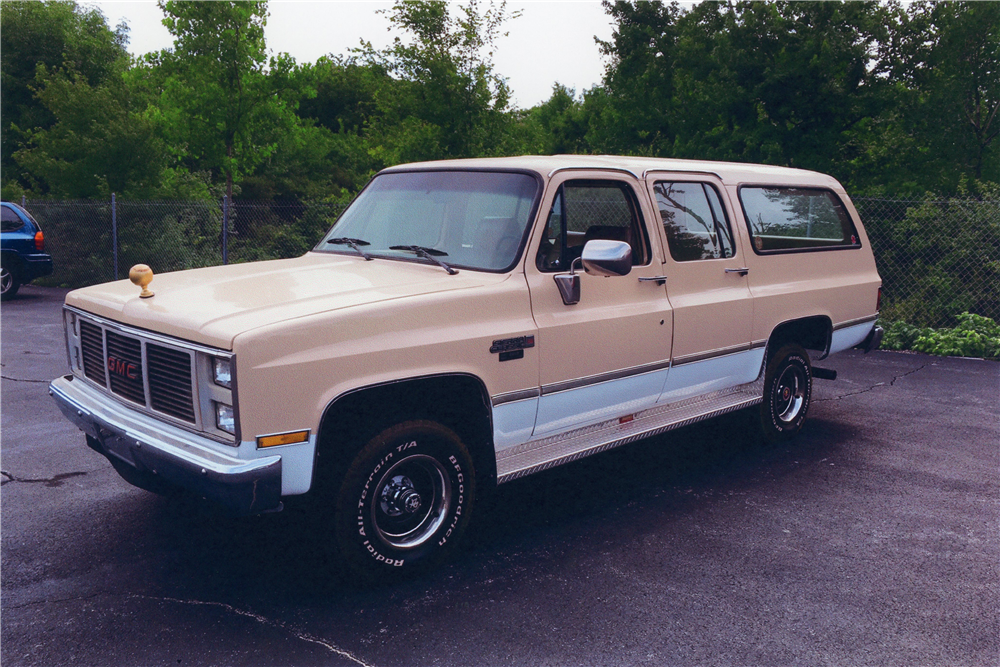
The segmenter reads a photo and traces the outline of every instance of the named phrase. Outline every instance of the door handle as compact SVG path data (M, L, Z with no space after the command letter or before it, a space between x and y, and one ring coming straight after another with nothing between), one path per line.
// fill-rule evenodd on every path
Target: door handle
M664 285L667 280L667 276L656 276L654 277L639 277L638 280L640 282L655 282L659 285Z
M745 276L749 273L749 268L744 267L742 268L728 268L724 269L725 273L729 274L730 273L737 273L741 276Z

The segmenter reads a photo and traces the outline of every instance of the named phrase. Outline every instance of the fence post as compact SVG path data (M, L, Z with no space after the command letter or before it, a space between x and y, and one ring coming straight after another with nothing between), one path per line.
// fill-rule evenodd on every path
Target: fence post
M112 193L111 202L112 222L113 244L114 270L114 275L115 281L119 279L118 239L116 208L116 197L115 193Z
M21 208L26 209L26 197L23 193L22 196Z
M228 195L223 195L223 220L222 243L222 247L223 265L227 265L228 261Z

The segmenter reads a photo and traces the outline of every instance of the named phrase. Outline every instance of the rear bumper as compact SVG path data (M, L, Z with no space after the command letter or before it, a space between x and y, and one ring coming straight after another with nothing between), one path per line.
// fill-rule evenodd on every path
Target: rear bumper
M165 481L193 492L220 504L237 514L253 514L279 508L281 491L281 456L245 460L221 451L215 442L125 407L68 375L50 382L49 392L64 415L95 440L105 457L123 462L141 472L151 472Z
M23 274L22 280L26 283L37 278L52 274L54 269L51 256L47 254L37 254L35 255L22 255L23 262L22 267Z
M874 326L866 338L858 345L856 347L863 350L866 354L871 351L879 349L883 337L884 331L882 327L878 326Z

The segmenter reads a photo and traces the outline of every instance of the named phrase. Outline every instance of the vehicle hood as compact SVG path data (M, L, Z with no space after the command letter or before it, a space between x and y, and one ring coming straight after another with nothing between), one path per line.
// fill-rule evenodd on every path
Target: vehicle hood
M125 324L223 349L232 349L234 338L241 333L266 325L344 308L453 290L477 288L507 280L507 275L461 270L453 276L434 264L381 259L368 262L359 257L322 253L310 253L298 258L212 267L155 275L149 286L156 296L140 299L140 289L126 279L71 291L66 298L67 305Z

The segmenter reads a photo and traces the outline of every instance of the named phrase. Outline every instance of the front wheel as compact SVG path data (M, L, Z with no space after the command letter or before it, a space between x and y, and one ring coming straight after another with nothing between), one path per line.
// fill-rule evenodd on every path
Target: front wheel
M475 495L475 473L471 458L457 433L435 422L416 420L395 425L376 435L355 458L341 485L335 519L338 542L343 556L352 567L364 576L375 577L408 572L443 559L455 546L469 519Z
M779 348L769 359L765 373L763 401L761 408L761 424L764 437L769 441L778 442L790 439L800 431L805 421L811 398L812 374L808 353L798 344L788 344Z

